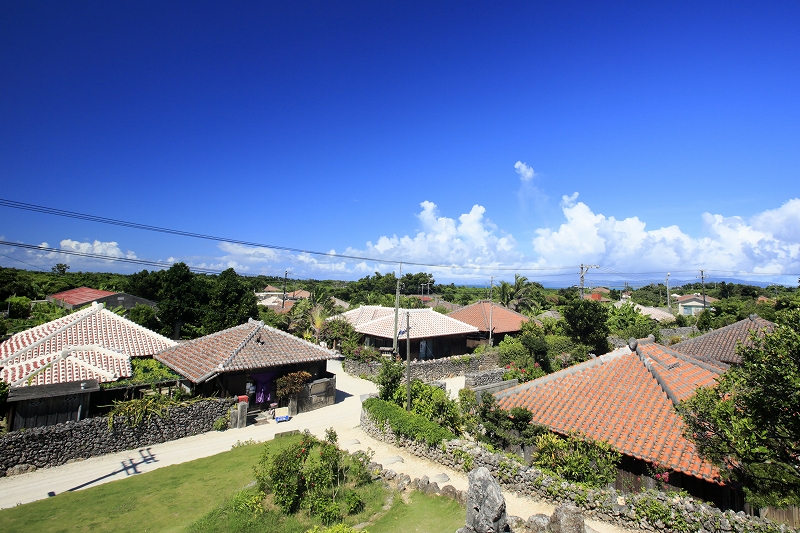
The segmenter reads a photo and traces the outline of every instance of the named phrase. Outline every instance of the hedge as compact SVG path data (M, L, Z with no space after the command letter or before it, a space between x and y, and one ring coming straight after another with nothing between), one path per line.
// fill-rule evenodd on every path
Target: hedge
M430 446L437 445L446 440L455 439L455 435L439 425L419 415L411 413L396 405L376 398L370 398L363 402L362 406L374 419L378 425L384 427L387 422L396 435L425 442Z

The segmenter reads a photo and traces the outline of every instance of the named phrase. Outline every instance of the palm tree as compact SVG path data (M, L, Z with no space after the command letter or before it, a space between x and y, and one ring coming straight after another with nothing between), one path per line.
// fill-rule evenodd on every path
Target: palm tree
M311 326L313 328L315 335L316 343L319 344L319 339L321 332L321 330L325 323L327 317L327 313L322 305L317 305L312 308L310 312Z
M538 306L536 297L536 284L529 282L527 278L516 273L513 285L503 280L498 288L498 292L499 302L504 306L515 311L520 312L530 310Z

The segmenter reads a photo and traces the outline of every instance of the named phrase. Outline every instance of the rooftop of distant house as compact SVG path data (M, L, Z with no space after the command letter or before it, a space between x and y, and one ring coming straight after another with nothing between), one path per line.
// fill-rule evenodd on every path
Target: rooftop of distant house
M498 334L516 332L520 331L522 324L531 321L528 317L505 307L499 304L488 301L480 301L475 303L448 313L449 317L456 319L476 327L479 331L486 332L490 331L490 323L493 333Z
M116 294L115 292L84 287L80 287L47 296L48 301L58 300L74 306L80 306L85 305L102 298Z
M685 354L696 356L703 356L729 364L739 364L743 361L737 351L738 345L742 344L748 346L752 345L751 334L755 332L760 333L772 331L775 324L754 314L733 324L706 333L697 337L691 338L671 346L671 348Z

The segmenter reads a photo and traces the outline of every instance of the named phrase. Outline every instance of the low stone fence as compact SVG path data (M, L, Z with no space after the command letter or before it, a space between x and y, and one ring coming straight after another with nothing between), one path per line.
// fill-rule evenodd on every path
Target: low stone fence
M181 407L169 408L169 415L161 419L155 415L132 428L124 417L115 417L113 427L109 430L108 417L99 417L22 430L0 435L0 476L46 467L56 466L76 460L144 447L210 431L215 421L226 415L233 404L234 399L211 399Z
M651 491L633 494L627 494L612 488L593 489L549 475L535 467L524 465L516 456L491 452L471 441L459 440L446 441L439 446L429 446L425 443L396 436L389 426L379 427L369 413L361 409L361 428L375 439L407 449L410 453L454 469L468 471L481 466L486 467L505 489L515 493L556 504L571 503L582 509L587 516L615 524L626 529L642 529L650 531L688 531L702 533L773 533L794 531L787 526L739 512L721 511L695 499L677 494Z
M670 339L673 337L680 337L681 341L687 340L693 334L695 334L699 331L695 325L690 327L666 328L659 330L660 334L662 338L662 342L666 343Z
M474 355L469 354L444 358L411 362L411 379L421 379L425 383L452 377L478 373L483 371L497 368L498 362L498 353ZM362 362L351 359L344 359L343 364L345 371L355 376L377 377L381 367L381 362Z
M304 385L301 391L297 394L291 397L289 401L289 415L294 416L300 413L306 412L318 409L335 403L336 393L336 378L335 374L326 372L324 377L311 382Z
M474 373L469 373L465 374L465 386L471 388L487 385L499 382L503 380L503 376L507 370L503 368L495 368Z

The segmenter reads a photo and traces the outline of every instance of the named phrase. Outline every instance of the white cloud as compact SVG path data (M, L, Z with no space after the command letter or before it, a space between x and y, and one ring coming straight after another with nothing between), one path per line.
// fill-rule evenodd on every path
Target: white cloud
M562 197L561 207L566 220L557 230L546 228L536 230L533 246L538 256L536 265L574 265L580 263L594 263L623 272L638 272L697 269L726 270L737 272L789 273L800 269L800 200L791 200L778 209L766 211L755 216L749 221L737 216L727 217L717 214L703 213L704 237L691 237L675 225L647 231L645 222L636 217L619 220L611 216L595 213L584 202L577 202L577 194Z
M533 168L529 167L527 164L520 161L517 161L514 166L514 167L519 175L521 181L526 182L532 180L535 175Z
M64 250L108 256L113 257L123 257L132 259L136 259L136 254L132 251L123 252L119 247L118 243L114 241L107 242L103 242L96 240L92 242L82 242L69 239L65 239L60 242L60 248Z

